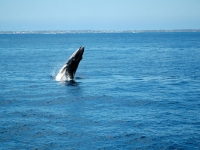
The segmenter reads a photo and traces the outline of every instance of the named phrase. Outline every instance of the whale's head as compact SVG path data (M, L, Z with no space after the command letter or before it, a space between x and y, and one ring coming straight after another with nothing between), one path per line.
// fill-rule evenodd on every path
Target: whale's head
M77 69L79 64L82 59L82 58L84 51L84 47L81 46L81 47L74 52L71 56L66 63L66 73L69 78L73 80Z

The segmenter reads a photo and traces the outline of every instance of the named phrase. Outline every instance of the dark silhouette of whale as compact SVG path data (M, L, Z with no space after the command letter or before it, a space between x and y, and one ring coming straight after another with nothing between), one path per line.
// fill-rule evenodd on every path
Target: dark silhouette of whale
M84 52L84 47L81 46L81 47L76 50L70 57L66 63L60 70L56 77L56 80L59 81L65 81L74 80L76 71L81 60L82 60L82 56Z

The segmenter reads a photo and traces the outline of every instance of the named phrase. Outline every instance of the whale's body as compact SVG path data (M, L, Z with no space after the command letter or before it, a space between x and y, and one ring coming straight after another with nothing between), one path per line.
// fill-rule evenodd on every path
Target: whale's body
M82 60L82 56L84 52L84 47L81 46L81 47L74 52L70 57L66 63L60 70L56 77L56 80L59 81L65 81L74 80L76 71L81 60Z

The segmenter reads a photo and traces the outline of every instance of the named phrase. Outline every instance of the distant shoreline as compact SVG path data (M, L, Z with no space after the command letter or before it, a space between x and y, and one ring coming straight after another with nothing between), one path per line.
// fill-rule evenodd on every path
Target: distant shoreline
M165 32L200 32L200 29L181 29L179 30L46 30L30 31L0 31L0 34L77 34L94 33L142 33Z

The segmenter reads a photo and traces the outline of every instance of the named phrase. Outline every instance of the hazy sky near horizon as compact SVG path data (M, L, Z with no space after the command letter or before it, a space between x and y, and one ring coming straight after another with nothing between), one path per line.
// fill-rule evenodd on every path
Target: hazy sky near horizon
M23 30L141 30L174 29L200 29L200 0L0 0L0 31Z

